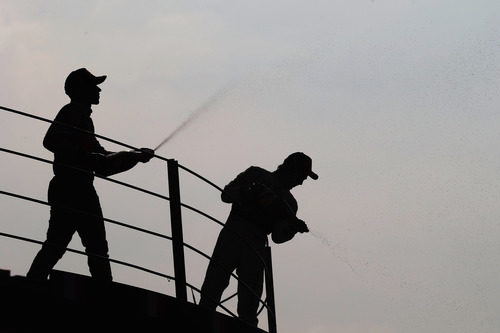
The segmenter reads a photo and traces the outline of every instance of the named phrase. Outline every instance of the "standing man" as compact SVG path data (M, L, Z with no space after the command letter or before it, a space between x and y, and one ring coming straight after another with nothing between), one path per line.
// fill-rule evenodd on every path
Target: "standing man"
M231 273L235 268L239 277L237 311L240 319L254 326L258 326L257 311L263 287L263 255L267 241L267 235L271 234L274 243L282 243L292 239L297 232L309 232L306 223L296 217L298 207L296 201L290 191L294 186L301 185L308 176L316 180L319 176L312 171L312 159L299 151L288 156L280 166L273 173L258 167L252 166L240 174L224 188L221 196L222 202L231 203L232 207L226 223L219 235L205 278L201 291L200 305L215 311L224 290L228 286Z
M97 86L105 80L106 76L95 76L83 67L70 73L65 82L65 91L71 101L61 109L46 133L43 143L44 147L54 153L53 171L55 175L50 182L48 192L48 201L51 207L47 238L34 260L27 274L27 278L38 281L46 279L54 266L63 255L74 233L78 232L88 257L88 265L92 277L100 281L113 281L108 256L108 245L106 239L104 222L99 200L93 185L94 173L107 176L128 170L140 162L146 163L153 157L153 151L145 148L137 150L114 153L105 150L96 139L91 115L92 111L91 106L99 104L101 89Z

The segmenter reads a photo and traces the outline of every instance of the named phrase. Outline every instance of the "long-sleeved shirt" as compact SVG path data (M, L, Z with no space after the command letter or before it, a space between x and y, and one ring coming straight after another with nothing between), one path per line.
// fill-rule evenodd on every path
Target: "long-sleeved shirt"
M95 131L93 122L90 116L92 112L91 108L74 102L71 102L63 107L58 113L46 134L43 143L44 147L54 153L54 160L53 169L54 173L57 177L64 178L74 182L92 182L94 178L93 171L93 167L91 154L96 153L106 155L111 154L103 148L95 137L94 133ZM72 166L76 168L84 170L83 172L67 166ZM77 128L84 131L75 130Z
M240 174L233 180L225 186L221 196L222 200L227 203L233 203L228 221L228 223L232 220L242 220L254 225L257 229L266 234L270 234L273 230L274 225L278 220L294 218L297 212L298 207L295 199L288 189L281 187L275 178L274 173L268 171L259 167L252 166Z

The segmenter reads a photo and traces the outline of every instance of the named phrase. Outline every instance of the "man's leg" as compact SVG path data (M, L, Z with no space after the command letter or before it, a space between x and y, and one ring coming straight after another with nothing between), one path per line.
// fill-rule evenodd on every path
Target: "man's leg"
M211 310L215 310L221 298L224 291L229 284L230 277L232 272L236 267L240 254L240 250L238 242L234 239L234 235L223 228L219 236L210 261L201 290L201 298L199 304Z
M263 251L258 249L254 249L247 247L244 252L241 263L237 269L238 276L240 280L238 284L238 300L237 311L240 319L253 326L257 326L258 322L257 313L259 305L259 301L262 294L263 286L263 278L264 266L261 259L262 257Z
M72 222L72 214L58 208L52 207L47 234L47 238L42 247L36 256L27 274L27 278L34 280L46 280L52 269L60 258L63 256L75 230L74 224Z
M102 281L112 281L112 275L110 265L108 258L108 246L102 212L97 195L93 187L87 190L88 192L82 203L86 206L81 209L89 214L80 214L77 223L77 231L81 239L83 245L88 256L88 263L90 274L94 279Z

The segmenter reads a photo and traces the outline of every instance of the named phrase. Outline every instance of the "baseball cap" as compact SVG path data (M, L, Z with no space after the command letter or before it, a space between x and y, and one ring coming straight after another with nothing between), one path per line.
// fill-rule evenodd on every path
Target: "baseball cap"
M312 159L308 156L302 152L296 152L291 154L284 160L283 165L290 167L292 167L304 172L308 176L316 181L319 177L316 173L312 171Z
M64 86L66 94L70 95L75 92L82 89L86 88L89 86L97 85L101 83L106 79L106 75L100 76L96 76L92 74L85 68L81 68L71 72L68 76L65 81L65 85Z

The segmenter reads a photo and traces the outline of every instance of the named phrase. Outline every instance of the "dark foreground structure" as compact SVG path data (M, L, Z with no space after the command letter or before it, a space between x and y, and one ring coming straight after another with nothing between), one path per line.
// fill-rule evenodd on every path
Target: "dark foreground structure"
M84 215L90 219L97 217L100 221L171 243L174 275L169 275L144 267L139 263L133 263L107 257L107 251L82 250L65 248L66 244L58 244L58 249L86 256L90 259L104 259L110 263L125 266L175 282L175 296L164 295L143 289L110 281L111 279L84 276L60 271L51 271L49 280L45 280L47 273L31 275L29 281L23 276L11 276L9 272L0 270L0 333L9 332L161 332L265 333L261 329L249 326L223 304L238 295L238 291L222 300L216 299L217 310L222 310L229 315L218 313L212 308L203 307L196 303L194 292L200 293L199 286L192 285L186 280L185 249L210 262L212 257L184 241L182 211L188 210L204 218L208 222L224 228L225 223L195 207L181 202L179 171L222 193L221 188L201 175L173 160L155 154L154 158L165 164L169 196L86 170L90 176L117 185L124 190L132 190L156 199L164 200L170 207L170 215L164 219L170 222L171 235L163 234L126 221L117 221L88 210L64 205L60 207L72 214ZM268 333L277 333L271 249L268 242L260 256L264 268L265 300L261 298L262 291L252 292L260 298L258 315L266 311ZM41 205L53 209L53 202L0 188L1 200L20 200L25 202L26 209L31 209L31 205ZM0 146L0 152L53 166L55 162L42 157ZM29 238L22 234L12 234L0 229L0 237L18 241L20 246L30 243L45 246L45 241ZM140 149L125 143L86 130L71 126L68 130L77 131L82 135L89 135L135 151ZM53 124L57 122L28 113L0 106L0 110L16 115ZM230 276L239 282L240 277L229 269ZM193 297L193 303L188 301L187 292L189 287ZM50 267L44 264L44 273ZM221 270L228 269L219 264ZM79 173L84 169L75 168ZM64 165L70 169L74 166Z
M99 284L89 277L60 271L54 271L47 283L33 284L21 276L10 276L9 271L0 271L0 308L1 318L0 333L37 332L190 332L224 333L228 332L249 333L265 333L260 329L248 326L238 319L219 313L210 312L194 304L169 296L119 283Z

